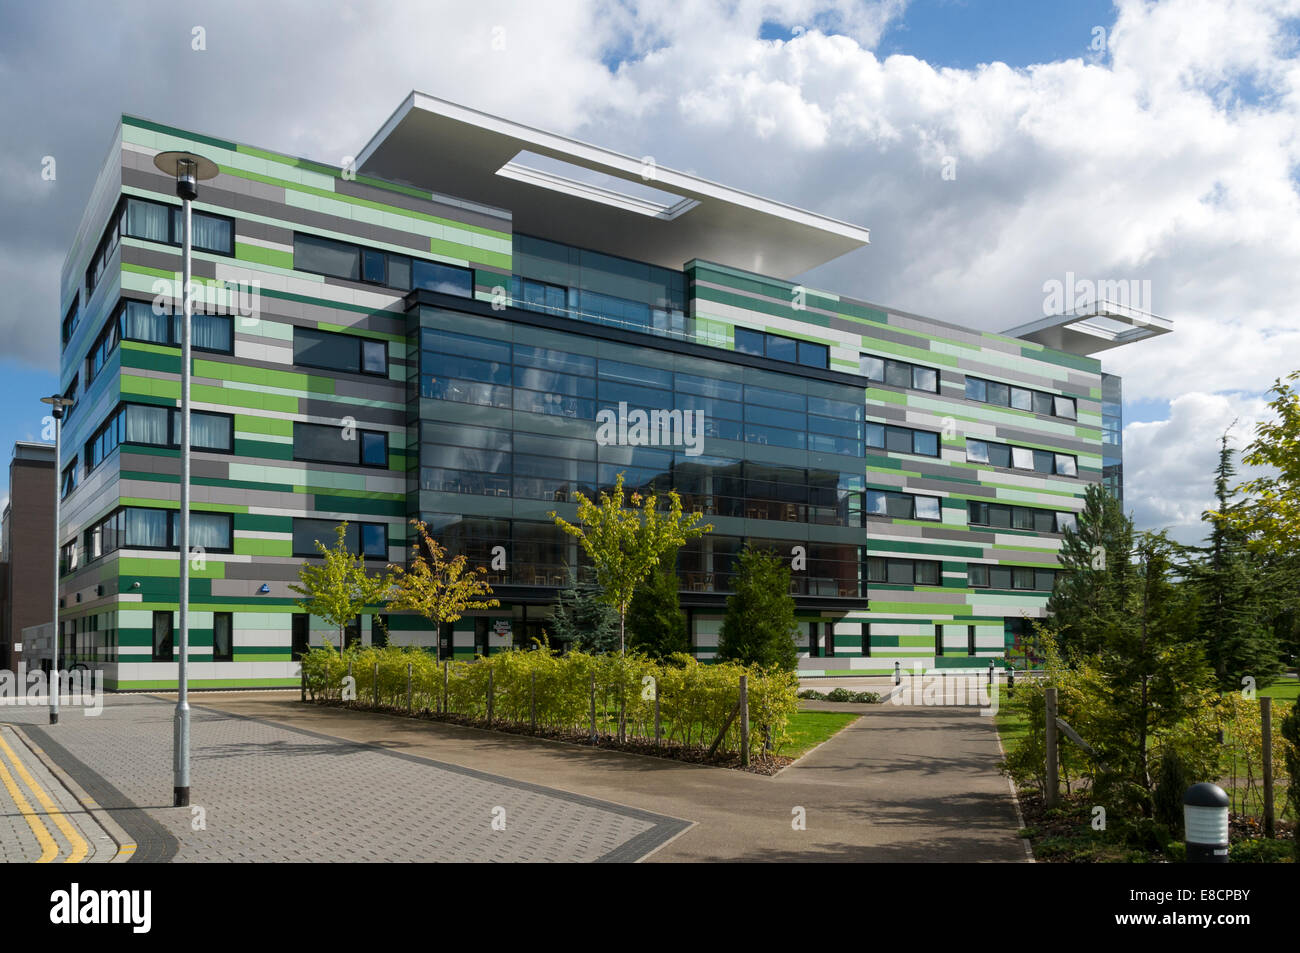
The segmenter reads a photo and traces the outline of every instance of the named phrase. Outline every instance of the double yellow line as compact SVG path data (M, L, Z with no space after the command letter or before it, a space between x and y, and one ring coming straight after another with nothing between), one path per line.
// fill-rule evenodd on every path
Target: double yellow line
M75 863L83 861L88 854L89 844L45 790L33 777L11 747L0 733L0 751L7 756L15 772L43 808L44 815L49 817L70 845L71 852L64 862ZM43 851L37 863L48 863L54 860L60 852L59 846L42 819L42 812L35 811L0 756L0 780L19 811L24 817Z

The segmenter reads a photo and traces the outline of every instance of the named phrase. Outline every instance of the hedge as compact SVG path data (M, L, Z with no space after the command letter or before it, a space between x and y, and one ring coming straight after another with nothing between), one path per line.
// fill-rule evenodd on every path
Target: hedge
M617 736L621 706L626 740L654 742L654 687L659 687L661 744L707 750L738 703L740 675L747 675L751 754L778 753L787 740L787 726L797 707L798 678L794 672L766 670L728 662L702 664L690 655L676 654L659 661L637 653L594 655L574 650L560 656L547 648L507 651L484 658L439 662L429 651L416 647L350 647L342 656L330 645L308 651L301 659L305 690L314 701L340 702L350 662L355 684L355 698L346 702L356 707L407 710L408 665L411 673L410 711L488 725L488 673L492 681L491 726L532 728L532 693L535 687L537 730L550 735L586 735L590 732L592 684L594 674L597 730L602 737ZM740 719L734 718L724 736L718 751L740 752Z

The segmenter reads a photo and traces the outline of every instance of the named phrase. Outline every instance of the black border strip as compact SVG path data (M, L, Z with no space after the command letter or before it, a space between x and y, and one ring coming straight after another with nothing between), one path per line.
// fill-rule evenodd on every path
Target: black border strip
M83 789L135 842L136 850L126 863L170 863L179 851L179 842L169 831L105 779L82 762L56 741L46 729L33 725L20 725L22 731L30 736L50 757L57 765L77 782ZM121 805L109 808L109 804Z

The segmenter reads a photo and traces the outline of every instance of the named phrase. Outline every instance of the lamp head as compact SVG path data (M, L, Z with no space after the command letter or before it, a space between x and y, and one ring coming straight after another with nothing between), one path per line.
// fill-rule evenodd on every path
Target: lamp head
M205 158L186 152L173 151L160 153L154 157L154 164L158 169L175 177L177 195L186 200L195 200L198 194L198 182L214 178L220 172L216 164Z

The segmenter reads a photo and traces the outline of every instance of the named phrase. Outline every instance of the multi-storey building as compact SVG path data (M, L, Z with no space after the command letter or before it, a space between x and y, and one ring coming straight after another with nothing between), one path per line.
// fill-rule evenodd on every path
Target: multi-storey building
M867 230L413 93L351 166L334 167L124 116L63 270L63 387L79 401L64 429L69 491L63 509L62 637L70 655L105 669L110 688L174 685L178 563L174 527L179 495L178 200L152 160L160 151L191 150L219 166L194 205L194 274L202 287L193 329L193 462L192 677L197 687L294 683L296 653L334 633L299 610L289 589L303 561L346 519L350 543L378 568L404 558L414 516L426 520L441 543L489 568L501 609L472 614L438 634L416 617L361 614L349 637L422 645L459 655L492 653L542 635L558 590L584 569L581 553L548 514L574 515L576 493L596 494L623 473L629 488L675 489L715 527L678 556L694 651L713 657L736 551L746 542L763 544L791 559L805 669L986 665L1012 642L1026 617L1040 616L1053 580L1060 534L1103 469L1103 374L1092 350L1166 329L1161 319L1097 313L1049 319L1003 335L984 333L803 287L799 274L867 244Z
M54 496L57 478L54 445L25 441L15 442L9 467L9 498L0 514L0 669L16 671L23 660L35 669L41 662L37 647L29 636L25 642L24 630L43 625L48 628L52 614L54 575L54 552L50 543L54 529Z

